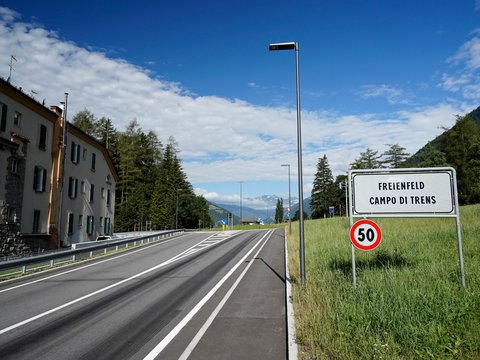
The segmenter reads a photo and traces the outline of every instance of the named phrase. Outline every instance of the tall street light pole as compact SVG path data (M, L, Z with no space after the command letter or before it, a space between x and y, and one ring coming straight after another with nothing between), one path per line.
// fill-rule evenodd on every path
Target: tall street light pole
M293 234L292 233L291 222L291 183L290 178L291 180L290 173L290 164L283 164L280 166L284 167L288 167L288 180L289 198L288 213L289 231L289 235Z
M288 42L284 43L275 43L269 45L269 51L286 50L295 50L296 76L296 93L297 127L297 143L298 167L299 207L300 217L299 221L300 259L300 274L302 287L305 283L305 270L304 232L303 187L302 158L301 122L300 99L299 61L299 46L298 42Z
M243 216L242 211L242 185L244 181L239 181L240 187L240 225L242 225Z
M176 220L175 226L175 230L178 230L178 219L179 201L179 192L183 191L183 189L176 189L176 213L175 222Z

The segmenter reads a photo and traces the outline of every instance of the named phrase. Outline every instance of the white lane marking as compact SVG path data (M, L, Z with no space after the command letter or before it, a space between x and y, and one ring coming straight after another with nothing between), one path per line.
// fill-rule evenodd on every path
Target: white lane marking
M269 230L252 248L248 253L237 262L229 271L200 301L162 340L143 360L154 360L165 348L175 337L188 323L205 304L218 290L225 282L258 246L267 236L270 237L274 230Z
M143 251L152 247L167 243L179 239L178 238L162 241L147 247L145 247L123 254L107 259L103 260L83 266L56 274L39 279L25 283L10 287L6 289L0 290L0 294L1 293L9 291L26 286L30 285L63 275L88 268L94 266L120 258L134 254L138 252Z
M0 330L0 335L39 319L82 301L111 289L144 275L161 268L176 261L189 256L189 254L185 254L183 251L182 253L153 267L120 281L100 289L64 304L39 314L5 328Z
M252 259L231 287L203 325L189 344L179 358L179 360L187 360L199 342L224 306L239 284L255 260L270 238L268 238L262 245L255 254Z

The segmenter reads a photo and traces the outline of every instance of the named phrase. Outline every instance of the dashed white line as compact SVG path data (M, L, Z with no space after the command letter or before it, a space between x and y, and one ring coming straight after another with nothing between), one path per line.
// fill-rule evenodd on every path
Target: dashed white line
M230 277L236 270L249 256L259 245L266 237L270 237L274 230L270 230L246 253L229 271L197 304L162 340L143 360L154 360L190 321L206 303Z

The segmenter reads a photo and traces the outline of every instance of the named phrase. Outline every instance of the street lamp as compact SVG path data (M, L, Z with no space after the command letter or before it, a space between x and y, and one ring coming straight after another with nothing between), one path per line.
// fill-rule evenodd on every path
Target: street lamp
M302 287L305 283L304 237L303 192L302 156L301 126L300 97L299 63L299 46L298 42L288 42L284 43L275 43L269 45L269 51L286 50L295 50L296 76L296 93L297 127L297 142L298 164L298 176L299 198L299 207L300 217L299 221L300 259L300 274Z
M176 215L175 220L176 218L175 230L178 230L178 218L179 202L179 192L183 191L183 189L176 189Z
M282 167L288 167L288 180L289 198L288 213L289 231L289 235L293 234L292 233L291 222L291 188L290 183L291 185L290 176L290 164L281 164Z
M239 181L240 187L240 225L242 225L243 216L242 215L242 185L244 181Z

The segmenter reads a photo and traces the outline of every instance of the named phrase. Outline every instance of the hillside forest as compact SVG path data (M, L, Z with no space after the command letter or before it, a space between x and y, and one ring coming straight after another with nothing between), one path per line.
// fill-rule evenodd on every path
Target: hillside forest
M480 203L480 107L465 116L457 116L455 125L428 143L413 155L406 153L406 149L398 144L386 144L389 149L380 154L375 150L368 148L350 165L350 169L404 168L447 167L452 167L456 170L459 202L462 205ZM318 159L316 172L311 195L310 207L312 212L312 218L321 218L329 216L328 207L335 206L336 214L345 214L345 187L347 175L339 175L334 179L331 172L326 155Z
M136 120L131 121L124 131L117 130L110 119L104 117L97 119L93 113L86 109L75 114L72 120L73 125L94 138L105 146L109 153L120 178L116 186L115 223L115 232L150 229L157 230L181 228L207 228L211 226L211 220L209 214L209 203L201 196L195 196L192 185L188 181L179 157L180 149L174 138L170 137L164 145L153 131L144 132Z

